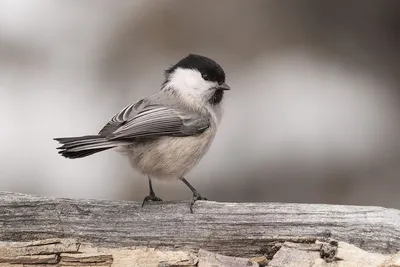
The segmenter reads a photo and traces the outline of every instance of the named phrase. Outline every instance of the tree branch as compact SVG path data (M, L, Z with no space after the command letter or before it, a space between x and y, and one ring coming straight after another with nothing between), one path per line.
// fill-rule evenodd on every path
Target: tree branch
M141 203L137 202L97 200L80 200L60 198L42 197L14 193L0 192L0 241L32 241L53 238L72 238L104 247L113 248L128 246L138 246L195 251L201 249L229 256L248 258L270 253L273 255L277 250L275 244L287 241L313 244L317 239L322 241L332 239L348 242L368 251L384 253L394 253L400 250L400 210L375 207L345 206L310 204L252 203L224 203L201 201L194 204L194 215L189 212L189 202L173 202L149 204L141 208Z

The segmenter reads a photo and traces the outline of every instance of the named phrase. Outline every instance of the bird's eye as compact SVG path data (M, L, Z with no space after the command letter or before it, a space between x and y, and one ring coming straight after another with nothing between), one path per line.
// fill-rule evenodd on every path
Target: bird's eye
M208 74L204 73L203 72L202 77L203 79L207 81L211 79L210 78Z

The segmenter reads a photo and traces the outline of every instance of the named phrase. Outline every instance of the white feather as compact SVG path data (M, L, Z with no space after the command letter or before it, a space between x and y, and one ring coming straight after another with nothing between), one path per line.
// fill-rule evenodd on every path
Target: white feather
M207 81L203 79L201 74L198 70L192 69L188 69L178 68L170 75L168 84L166 86L171 87L179 93L182 100L192 107L202 108L206 105L208 100L213 92L212 88L218 87L218 82Z

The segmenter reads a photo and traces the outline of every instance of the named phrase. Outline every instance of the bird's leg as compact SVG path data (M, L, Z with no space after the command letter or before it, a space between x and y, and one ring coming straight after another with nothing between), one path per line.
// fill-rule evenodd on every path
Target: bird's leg
M207 198L201 196L195 188L183 177L181 179L189 188L192 192L193 193L193 197L190 203L190 210L192 214L193 212L192 208L194 204L197 200L207 200Z
M151 178L152 177L148 176L149 186L149 195L144 198L142 205L143 208L144 204L150 201L162 201L162 199L156 196L153 189L152 184Z

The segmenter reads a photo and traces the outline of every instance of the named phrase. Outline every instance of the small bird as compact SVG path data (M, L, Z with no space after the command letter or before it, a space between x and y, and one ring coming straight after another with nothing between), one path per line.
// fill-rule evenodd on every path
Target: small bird
M102 128L98 134L75 137L55 138L61 145L59 154L67 158L82 158L106 150L114 148L128 158L132 167L148 177L149 189L149 195L144 198L142 206L149 201L162 201L155 193L152 186L152 178L167 180L179 179L189 187L193 194L189 209L193 213L192 207L196 200L207 200L185 179L185 175L198 163L208 150L215 136L221 117L221 104L225 91L231 89L225 82L225 73L221 66L211 59L200 55L190 54L165 71L165 79L158 92L127 106L118 113Z

